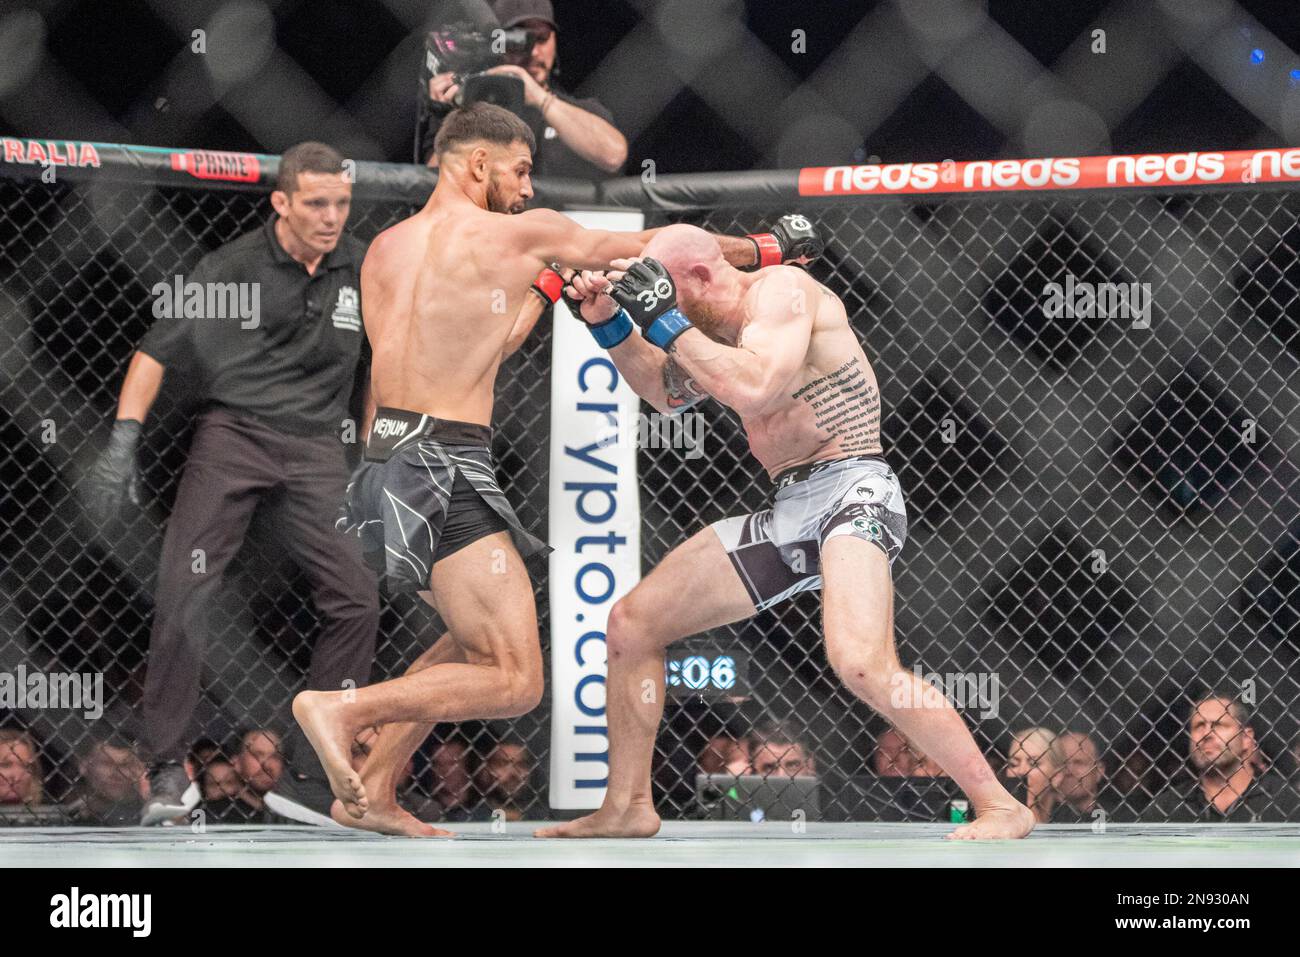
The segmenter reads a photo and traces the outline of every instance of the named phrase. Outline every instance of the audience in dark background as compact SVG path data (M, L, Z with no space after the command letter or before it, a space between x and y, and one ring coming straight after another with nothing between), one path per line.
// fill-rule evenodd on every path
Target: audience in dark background
M1300 820L1300 798L1281 774L1266 769L1268 762L1259 747L1249 708L1231 692L1216 691L1196 699L1186 730L1186 743L1191 773L1175 778L1154 799L1144 813L1143 820L1182 823L1199 822L1278 822Z
M241 746L235 757L234 766L247 785L240 797L252 807L260 810L264 807L263 796L274 788L284 770L284 759L281 749L281 736L276 732L263 728L246 732L241 739Z
M699 754L697 762L700 772L707 774L730 774L737 775L749 773L752 759L749 739L725 730L710 737Z
M936 777L943 776L942 768L932 759L920 753L901 732L891 727L881 734L872 755L872 767L875 773L883 777Z
M1046 728L1033 727L1012 732L1005 773L1009 790L1032 810L1040 824L1049 821L1057 799L1051 783L1058 769L1053 751L1056 735Z
M1188 700L1182 723L1179 744L1186 761L1152 762L1150 754L1158 745L1126 732L1106 748L1095 733L1032 726L1011 733L1003 773L1043 823L1095 825L1108 822L1300 821L1300 739L1278 749L1275 763L1260 746L1250 709L1231 692L1213 691ZM831 767L825 775L796 718L777 719L725 701L712 705L697 701L683 706L691 733L666 728L680 746L692 764L661 764L693 789L696 774L754 775L779 778L820 778L827 791L827 820L944 820L947 776L896 729L885 726L865 750L868 776L845 776ZM536 755L506 729L446 726L406 765L398 784L399 800L421 819L432 822L533 820L551 816ZM144 764L129 740L112 735L88 738L74 756L75 780L68 793L50 798L44 767L59 768L58 756L43 755L39 739L25 728L0 728L0 821L22 824L21 810L46 807L70 823L100 826L134 826L148 788ZM286 823L267 810L263 798L285 770L279 730L263 727L242 732L229 752L209 738L193 744L185 766L201 790L201 807L206 823ZM363 764L378 732L368 727L353 742L354 767Z
M28 732L13 729L0 729L0 805L39 805L43 803L43 783L38 750L35 740Z
M415 812L420 819L431 822L469 820L473 811L474 782L470 764L472 756L469 744L456 736L435 743L430 755L431 775L430 798L423 804L424 814Z
M226 759L215 759L206 764L203 770L201 784L203 801L207 803L237 798L245 787L245 783L234 766Z
M485 817L511 821L530 820L546 816L545 808L538 801L539 796L532 780L535 768L535 760L525 745L516 741L504 741L496 744L488 752L474 777L474 784L482 800L474 816L476 820Z
M1118 802L1105 800L1102 792L1106 769L1096 742L1086 733L1067 731L1056 736L1052 746L1052 757L1056 770L1051 783L1058 800L1049 819L1055 823L1090 823L1096 810L1106 812L1107 804L1113 810Z
M140 809L147 792L146 766L130 743L119 739L109 738L102 740L89 740L77 756L78 780L66 805L71 818L80 824L95 826L126 826L139 824Z
M766 777L812 777L817 775L816 759L804 736L786 722L772 721L758 727L750 737L751 773Z

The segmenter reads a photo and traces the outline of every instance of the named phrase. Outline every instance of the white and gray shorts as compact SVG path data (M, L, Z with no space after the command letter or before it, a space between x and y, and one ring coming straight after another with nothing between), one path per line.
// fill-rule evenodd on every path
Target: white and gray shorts
M838 535L851 535L879 546L892 566L906 540L907 516L902 490L893 471L882 458L870 454L797 467L777 476L774 505L760 512L724 519L712 525L759 612L804 591L822 588L820 556L823 543Z

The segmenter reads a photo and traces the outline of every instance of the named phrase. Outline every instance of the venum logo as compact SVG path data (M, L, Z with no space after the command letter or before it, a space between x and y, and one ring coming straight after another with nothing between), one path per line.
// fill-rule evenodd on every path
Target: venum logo
M375 421L374 428L374 432L380 437L385 439L403 435L407 431L409 423L403 421L386 418L380 418Z

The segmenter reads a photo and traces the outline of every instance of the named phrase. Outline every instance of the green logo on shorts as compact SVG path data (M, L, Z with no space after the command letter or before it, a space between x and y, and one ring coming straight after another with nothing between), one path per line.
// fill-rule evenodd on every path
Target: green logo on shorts
M872 540L878 541L883 540L883 531L880 522L860 517L852 520L852 526L855 531L864 533Z

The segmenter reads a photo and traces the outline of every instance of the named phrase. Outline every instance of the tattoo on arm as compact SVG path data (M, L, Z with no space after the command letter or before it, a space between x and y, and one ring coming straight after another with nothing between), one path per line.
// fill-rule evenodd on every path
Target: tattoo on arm
M670 354L663 368L663 382L669 408L673 413L686 409L708 396Z

